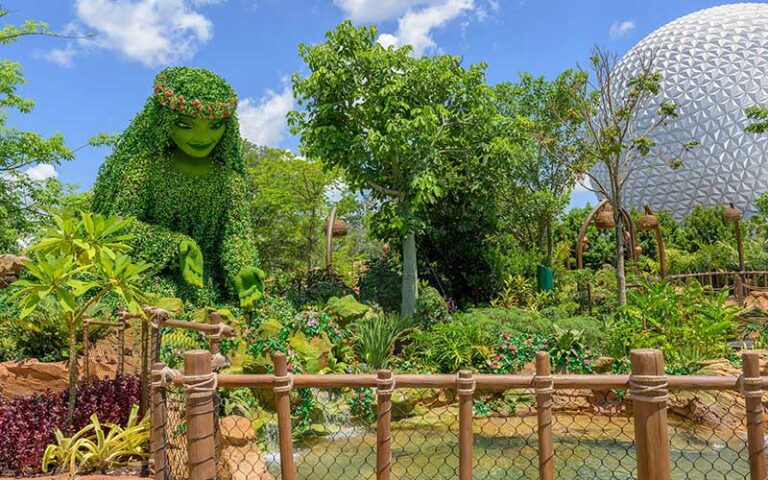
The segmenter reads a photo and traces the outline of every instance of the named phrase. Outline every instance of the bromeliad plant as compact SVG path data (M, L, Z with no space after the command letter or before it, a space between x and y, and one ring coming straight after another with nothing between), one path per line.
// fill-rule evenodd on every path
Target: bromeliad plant
M147 299L142 289L143 274L149 267L147 263L133 261L126 253L130 248L123 242L131 238L126 232L131 224L131 220L103 216L81 211L78 216L54 216L55 226L44 233L44 238L29 249L30 259L25 262L28 275L13 284L17 289L10 298L17 301L21 312L19 316L22 321L34 312L45 307L65 325L68 333L69 373L69 398L67 422L71 427L75 406L75 389L77 378L77 359L78 347L76 331L82 327L84 319L93 316L101 309L106 298L110 297L124 304L131 311L141 313L140 303Z
M134 406L131 411L128 422L124 428L119 425L107 423L102 425L95 413L91 418L91 422L71 437L66 437L58 428L55 432L56 443L48 446L45 451L42 462L42 471L47 472L51 466L64 467L68 466L70 477L90 471L97 470L104 474L109 469L128 461L147 457L146 445L149 439L149 418L148 414L138 423L138 406Z

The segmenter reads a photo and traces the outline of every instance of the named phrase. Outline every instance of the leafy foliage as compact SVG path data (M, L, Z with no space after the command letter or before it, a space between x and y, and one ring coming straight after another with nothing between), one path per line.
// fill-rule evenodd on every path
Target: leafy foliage
M400 283L401 279L399 264L392 254L388 254L381 257L371 260L366 264L365 271L361 276L359 283L360 295L361 300L368 303L376 304L386 311L397 311L400 305L401 297Z
M301 134L301 148L308 157L321 159L327 167L341 169L354 190L368 190L380 207L372 218L373 234L382 239L403 239L403 293L401 315L406 316L413 314L417 294L416 249L414 235L423 227L422 214L444 196L446 183L451 184L465 172L483 168L480 152L481 138L487 135L496 115L481 64L464 68L459 58L445 55L432 57L411 57L411 47L396 48L383 46L376 41L376 27L356 27L347 20L326 34L326 43L300 46L299 53L311 73L305 77L296 74L293 79L294 92L302 110L290 111L289 118L293 133Z
M65 437L59 429L54 431L56 442L48 446L44 453L42 461L42 471L47 472L51 466L68 467L70 476L85 473L92 470L98 470L102 473L106 473L107 469L123 464L128 461L148 457L149 425L149 417L148 413L139 423L138 418L138 406L134 406L131 411L125 427L115 424L102 424L99 420L97 415L93 414L90 418L91 423L81 429L71 437Z
M361 361L371 369L381 369L387 367L389 358L392 354L397 340L406 333L411 326L411 321L408 317L404 319L394 314L376 316L358 321L355 325L355 347Z
M60 204L65 190L60 182L54 179L49 179L42 183L32 180L22 169L35 164L55 165L74 158L74 153L64 145L63 136L59 133L47 138L39 134L20 130L7 124L9 115L14 112L22 114L30 113L34 107L34 101L18 94L18 88L26 83L20 63L5 59L0 61L0 252L17 251L21 240L26 239L47 216L49 208ZM34 35L60 36L50 31L46 23L27 19L22 25L4 24L0 30L0 45L7 45L27 36ZM0 5L0 19L11 15L11 11Z
M130 249L122 242L129 238L124 232L130 225L130 221L81 211L78 218L66 216L54 218L56 226L47 231L46 236L30 249L33 258L24 262L28 275L13 284L16 289L8 300L16 300L20 309L19 318L23 320L34 312L55 305L55 309L49 312L58 317L66 328L68 340L69 368L69 393L68 422L72 422L75 406L75 383L77 379L77 331L87 316L94 317L108 294L116 297L133 312L141 312L140 304L147 298L141 287L144 272L150 267L144 263L135 263L124 252Z
M673 366L687 365L703 359L715 358L728 352L726 342L735 331L737 325L735 321L736 307L726 305L728 290L715 293L693 281L688 283L681 289L667 282L644 282L640 291L630 293L629 302L626 307L618 311L608 326L608 353L619 358L627 356L631 348L656 348L662 350L668 364Z
M768 131L768 109L760 106L751 106L744 109L748 119L756 121L745 128L745 131L752 133L764 133Z
M286 271L292 273L304 270L312 270L318 266L323 254L324 227L329 209L326 193L336 178L336 174L324 170L321 162L296 157L288 151L256 146L245 142L244 147L247 179L254 194L249 203L256 241L264 268L272 272Z
M60 392L8 399L0 397L0 429L3 433L0 437L0 472L10 472L16 475L39 473L44 451L47 445L55 440L54 430L66 431L67 401L67 392ZM74 429L80 429L88 423L90 416L94 414L105 421L126 426L132 406L139 401L139 382L133 377L120 377L114 380L101 380L84 383L77 390L77 406L74 417Z

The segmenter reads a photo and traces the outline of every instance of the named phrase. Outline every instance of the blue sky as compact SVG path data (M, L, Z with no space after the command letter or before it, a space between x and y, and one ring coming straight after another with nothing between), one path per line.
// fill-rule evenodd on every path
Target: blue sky
M98 132L120 133L139 110L150 93L153 76L165 65L188 65L209 68L232 82L241 100L240 111L243 135L257 143L296 150L298 142L286 129L284 115L294 104L287 77L304 69L296 51L299 43L316 43L339 22L348 18L359 24L376 23L383 43L411 43L423 54L447 53L461 56L467 64L485 61L490 83L515 80L521 70L550 77L585 60L595 43L621 54L653 30L676 18L703 8L734 2L703 0L353 0L6 0L3 5L14 13L5 18L15 24L29 18L48 22L53 30L75 33L96 33L90 40L71 40L31 37L3 49L5 57L21 62L28 82L20 92L38 103L31 115L11 115L10 125L46 134L63 133L69 146L76 148ZM108 150L89 148L79 151L76 160L59 166L56 172L40 168L33 172L40 176L55 174L64 181L89 189ZM571 205L579 205L594 198L590 192L574 192Z

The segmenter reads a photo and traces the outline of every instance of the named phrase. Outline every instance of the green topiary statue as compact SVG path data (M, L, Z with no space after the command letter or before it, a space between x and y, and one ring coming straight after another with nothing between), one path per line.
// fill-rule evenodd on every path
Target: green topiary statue
M241 306L251 308L262 297L264 273L259 269L247 205L248 187L245 179L239 127L236 115L237 98L232 87L219 76L207 70L187 67L166 68L155 77L153 94L119 139L113 152L102 166L95 184L92 208L98 212L137 218L133 243L134 256L153 263L158 272L171 274L178 296L185 288L190 296L200 299L202 290L189 289L185 284L200 288L210 285L216 294L224 290L239 297Z

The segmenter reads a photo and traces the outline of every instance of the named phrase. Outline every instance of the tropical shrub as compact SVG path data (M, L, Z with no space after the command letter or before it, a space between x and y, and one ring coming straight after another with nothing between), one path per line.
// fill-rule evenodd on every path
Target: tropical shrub
M336 297L331 297L328 301L325 307L325 312L332 316L341 326L346 326L352 322L363 318L367 313L371 311L370 307L357 301L353 295L348 295L340 298Z
M670 239L672 244L688 252L695 252L703 245L714 245L720 242L724 242L731 245L735 243L735 231L723 218L724 206L712 206L704 207L696 205L684 218L682 227L674 238Z
M57 428L54 433L56 442L47 446L42 459L42 471L47 472L52 465L58 466L57 470L68 467L70 476L94 470L106 473L107 469L121 465L128 461L147 457L149 434L149 414L138 422L138 406L134 406L124 427L120 425L100 422L96 413L90 417L90 423L81 429L71 437L67 437Z
M540 313L518 308L476 308L463 312L454 313L454 322L458 321L467 324L475 324L481 329L487 330L494 338L504 332L514 335L524 335L535 334L546 336L553 332L553 321Z
M365 271L361 276L359 281L360 299L364 302L378 305L386 311L396 312L400 310L401 296L401 269L399 264L392 254L390 254L368 261L365 266Z
M367 388L359 388L354 390L352 397L347 402L350 409L350 413L351 417L363 423L370 424L376 421L376 399L373 389Z
M288 297L297 308L300 308L307 305L312 305L324 303L333 297L342 297L353 293L352 289L344 283L343 278L335 274L330 274L324 269L316 269L305 274L303 273L295 278L293 288L288 291Z
M515 335L505 332L500 335L496 343L495 356L486 361L485 371L489 373L494 373L503 374L519 372L526 364L534 360L536 352L541 351L546 351L548 348L548 341L546 337L527 335Z
M359 321L354 326L356 351L361 361L370 368L375 369L386 368L388 360L394 349L396 341L411 327L411 320L407 318L401 319L397 314L383 314Z
M700 360L721 357L728 353L727 341L732 338L737 326L735 318L739 308L725 304L729 294L727 289L716 293L694 281L679 287L667 282L643 282L640 290L628 293L628 304L609 319L607 334L607 350L612 356L621 358L628 356L630 348L654 348L662 350L667 363L672 366L690 365Z
M561 328L555 324L555 331L551 338L549 348L550 358L553 365L566 371L574 373L592 373L591 352L584 344L582 332L576 329L570 328Z
M504 284L496 299L491 301L491 305L497 307L523 307L527 306L534 301L536 295L535 286L532 280L522 275L510 275L504 280Z
M409 344L404 348L403 353L406 357L430 369L434 369L443 373L454 373L459 370L481 366L492 354L492 343L494 339L494 329L487 328L487 322L477 322L461 317L450 322L436 324L431 331L416 330L408 335Z
M271 373L273 369L271 355L278 351L285 353L289 372L296 374L305 373L319 373L331 363L330 358L334 357L333 364L345 362L346 344L350 342L351 331L340 327L327 313L311 309L291 315L292 309L281 300L272 299L265 308L257 309L256 313L250 320L244 339L247 343L246 351L248 356L243 365L243 372L248 373ZM311 389L301 388L291 395L297 400L292 403L292 415L294 419L294 435L301 436L309 431L317 409L317 403ZM271 401L271 395L267 398L256 395L258 400L266 403Z
M414 316L415 323L425 330L431 328L434 324L449 321L451 317L447 303L436 289L427 285L422 285L419 289L419 295Z
M16 289L8 299L17 301L20 309L19 319L23 320L34 312L45 310L47 315L55 316L66 328L68 340L69 372L69 391L68 420L71 425L75 404L75 384L77 377L78 330L86 317L93 318L97 316L108 296L119 299L130 311L141 312L140 304L147 299L141 287L143 274L150 266L144 262L135 263L124 253L131 249L124 242L133 237L126 232L133 221L81 211L78 216L53 216L54 226L44 232L41 240L30 248L31 259L24 262L26 268L25 277L15 282L12 287Z
M49 393L9 399L0 397L0 474L8 472L17 475L33 474L39 472L45 447L55 440L54 433L56 429L67 431L66 423L67 407L67 392ZM74 417L74 428L79 429L87 424L90 416L94 414L108 422L125 425L129 418L131 406L139 402L139 388L137 380L133 377L121 377L115 380L101 380L88 382L77 388L77 406Z

